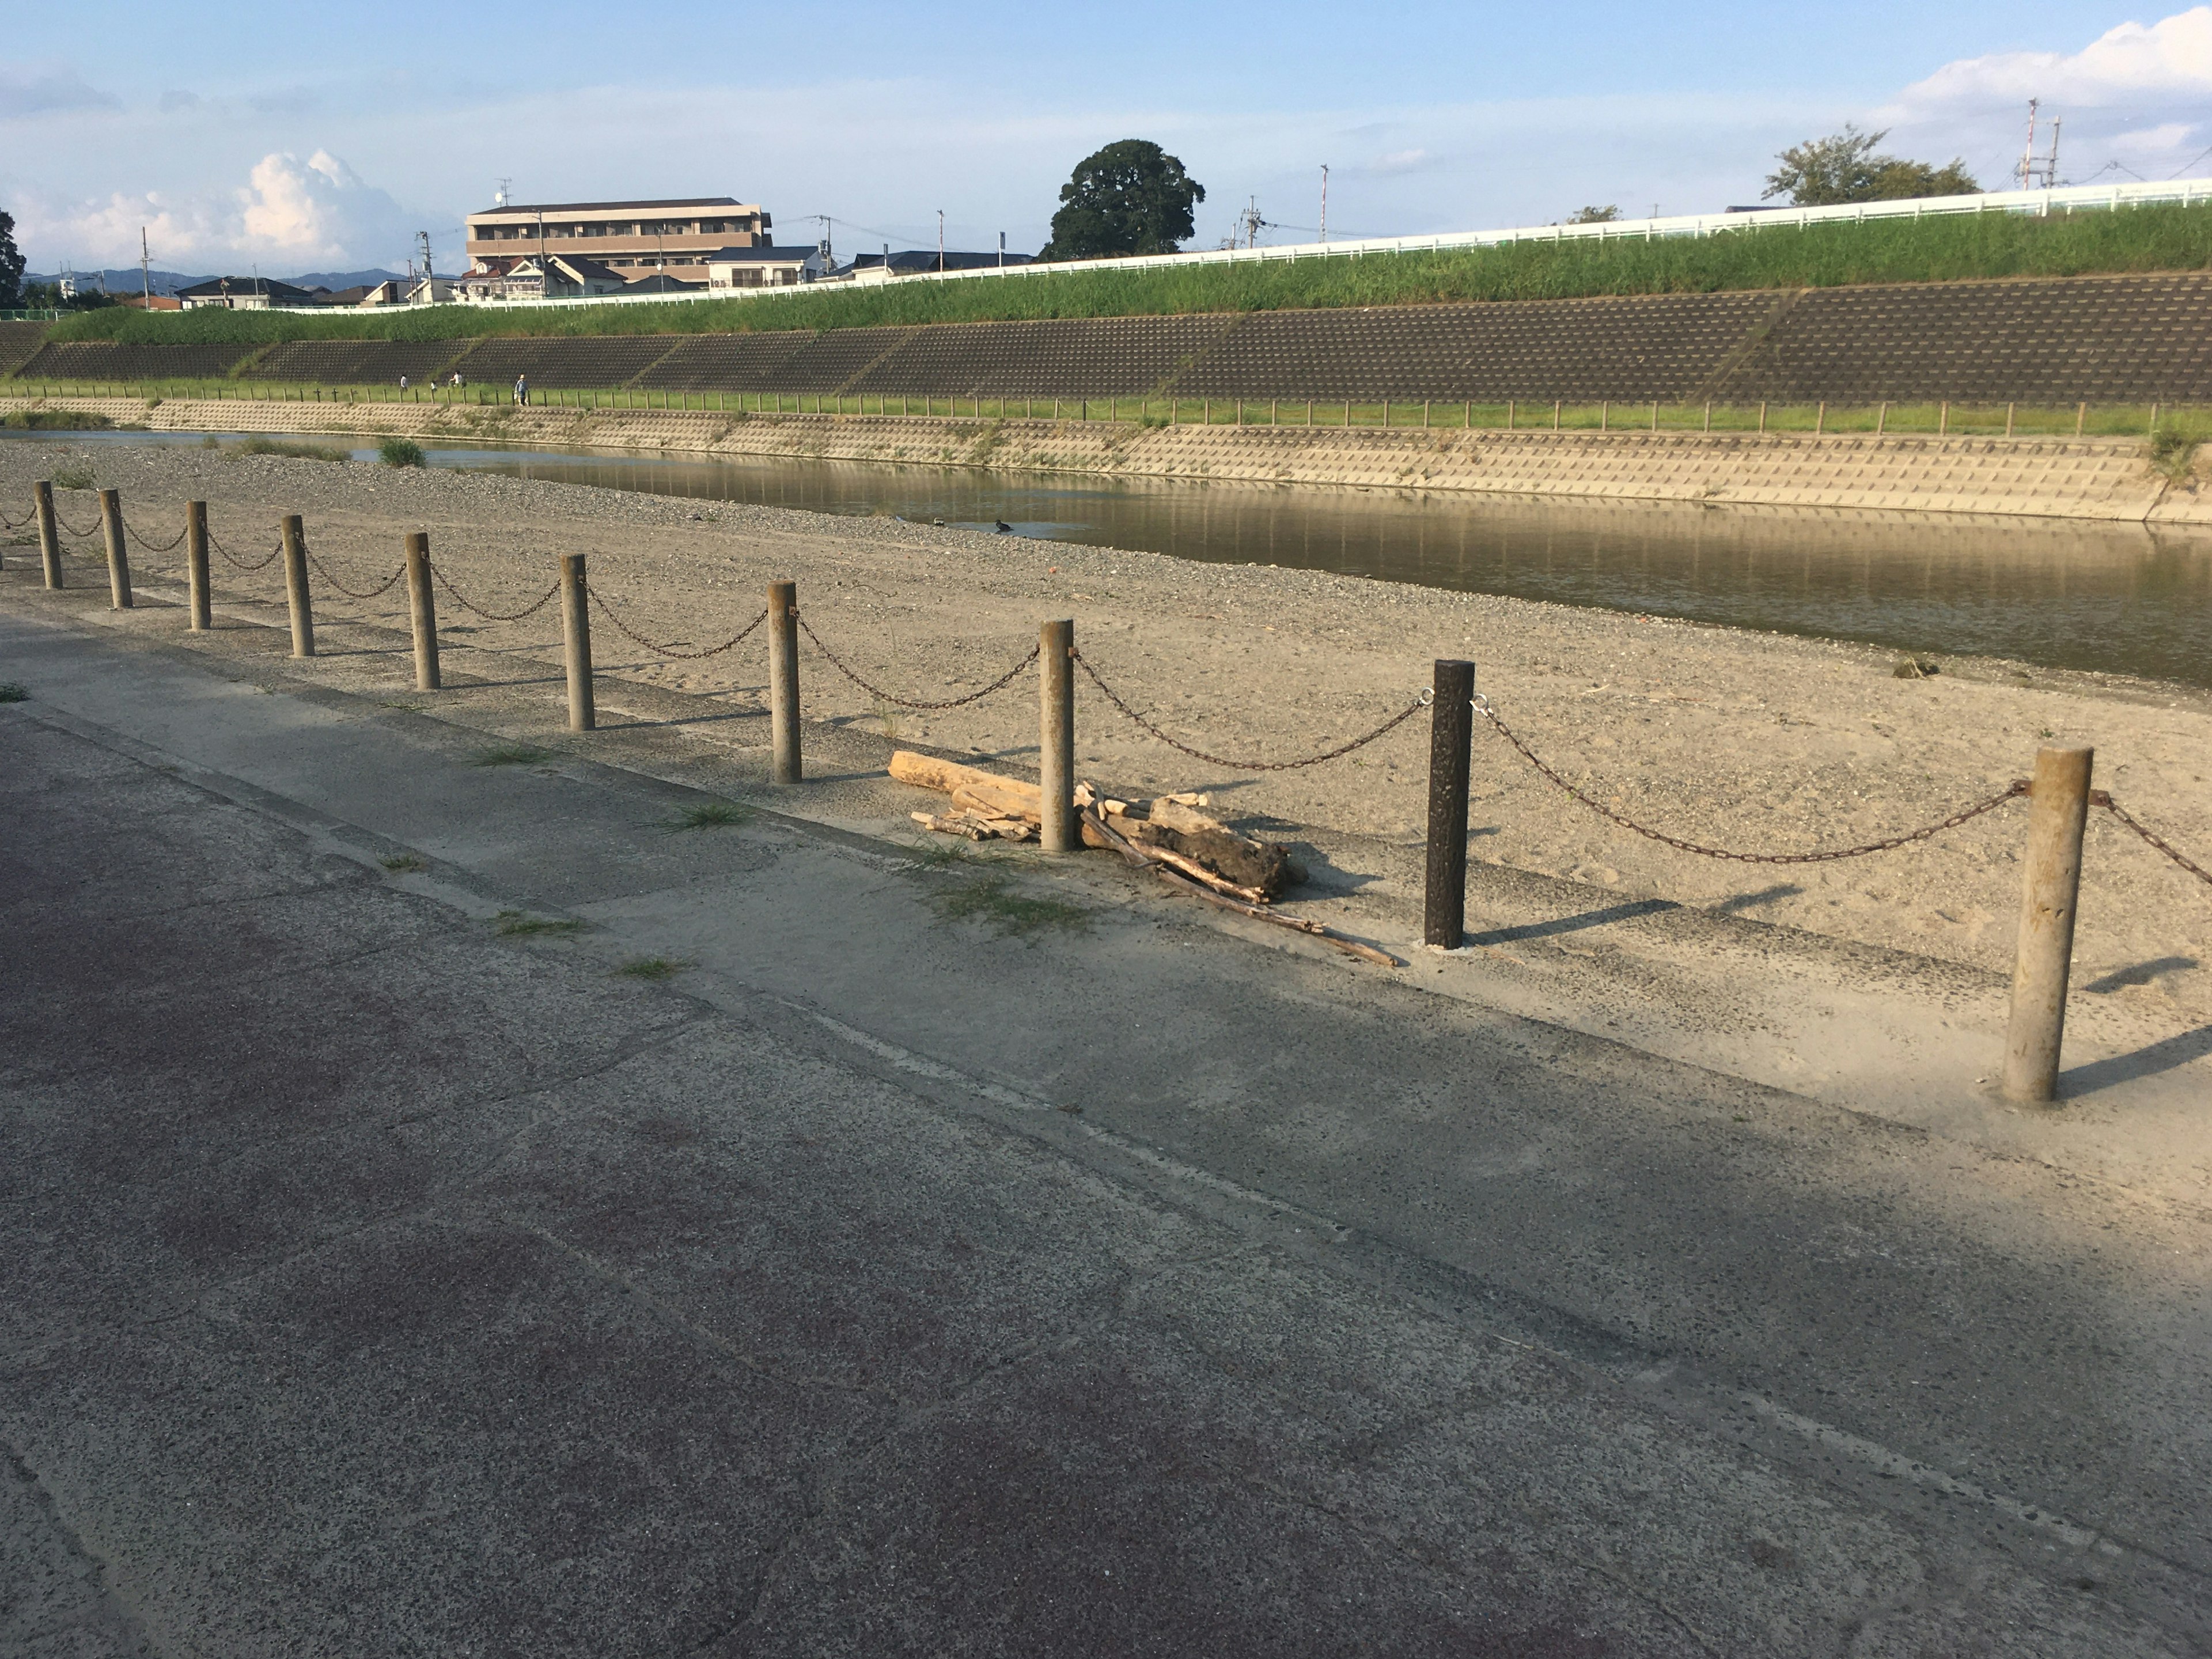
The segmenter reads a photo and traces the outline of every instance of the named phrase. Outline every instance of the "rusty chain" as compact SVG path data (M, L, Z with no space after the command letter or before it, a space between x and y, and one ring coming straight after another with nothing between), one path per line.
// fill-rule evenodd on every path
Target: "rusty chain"
M0 529L12 532L27 527L36 520L35 509L20 520L9 520L3 511L0 511Z
M2102 807L2146 842L2186 872L2212 885L2212 873L2189 859L2159 836L2141 823L2103 791L2092 791L2091 804Z
M503 623L520 620L533 614L550 601L558 592L560 584L557 580L533 602L520 611L510 613L494 612L477 605L462 595L434 562L428 567L431 575L454 601L465 610L483 620Z
M210 544L221 556L237 568L249 572L255 572L266 568L282 556L283 546L281 542L269 555L256 562L246 561L231 553L210 532L209 538Z
M406 574L404 564L380 586L366 590L356 590L347 586L303 542L302 551L307 561L331 586L347 597L358 600L368 600L381 597Z
M1154 738L1182 753L1206 763L1242 771L1265 772L1295 770L1316 765L1346 756L1381 738L1433 702L1433 693L1425 689L1408 707L1373 730L1334 749L1310 757L1284 762L1243 761L1213 755L1190 746L1172 737L1139 713L1108 685L1079 650L1071 650L1071 657L1094 684L1122 714Z
M166 554L180 545L188 532L187 529L180 528L176 536L167 544L157 544L151 542L125 518L122 521L128 535L145 551L158 554Z
M81 530L70 523L56 505L52 515L58 527L65 532L80 539L88 539L100 533L102 526L97 519L91 528Z
M948 710L977 702L1004 688L1040 657L1041 646L1033 646L1026 655L1000 677L982 688L955 698L940 702L911 700L895 696L869 683L839 659L811 629L803 616L796 617L797 625L830 665L852 683L886 703L915 711L935 712Z
M1540 774L1583 806L1621 828L1677 850L1701 856L1751 864L1798 865L1829 862L1887 851L1932 838L2029 793L2027 780L2015 780L2004 790L1929 825L1864 845L1800 854L1753 854L1707 847L1675 837L1637 823L1609 809L1572 784L1537 757L1498 715L1486 698L1478 693L1472 706Z
M754 620L723 643L701 651L686 651L672 648L672 645L652 641L629 628L607 602L586 582L584 589L589 599L622 635L641 647L666 658L683 660L702 660L727 652L747 637L765 621L769 612L765 608Z

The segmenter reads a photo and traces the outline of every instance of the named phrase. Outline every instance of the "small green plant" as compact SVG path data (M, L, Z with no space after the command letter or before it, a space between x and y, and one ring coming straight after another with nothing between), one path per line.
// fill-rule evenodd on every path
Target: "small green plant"
M495 918L495 931L502 936L517 937L544 936L568 936L581 932L586 925L580 920L539 917L518 909L502 909Z
M895 740L901 735L900 711L878 695L872 701L872 716L880 723L884 735L887 739Z
M385 465L395 467L423 467L426 464L426 455L420 445L411 439L402 437L391 437L384 440L379 447L379 455Z
M752 817L751 810L737 803L722 800L711 800L682 808L663 826L672 833L744 824Z
M0 420L0 426L16 430L76 431L112 429L113 422L105 415L84 411L32 410L11 411Z
M219 439L210 433L204 438L199 447L207 451L220 451L222 447Z
M526 744L508 743L497 744L479 750L471 758L470 764L479 767L494 767L534 764L550 757L549 751Z
M627 960L613 971L618 975L653 981L663 981L674 976L692 965L686 962L659 957L641 957Z
M0 682L0 703L11 703L27 701L30 695L27 688L19 682Z
M1013 891L1002 878L988 878L943 890L931 898L941 918L951 921L974 921L991 927L1000 936L1026 936L1053 929L1072 932L1088 931L1093 914L1085 908L1057 900L1032 897Z
M382 868L390 872L398 873L420 872L427 867L425 860L417 854L409 852L382 857L379 861Z
M76 465L56 469L51 481L56 489L72 490L89 490L96 488L94 471L89 465Z
M262 455L331 462L346 462L352 459L349 451L328 446L252 437L239 446L239 453L247 455Z
M2160 420L2149 440L2152 466L2169 478L2179 482L2190 474L2197 449L2209 434L2205 426L2185 416Z

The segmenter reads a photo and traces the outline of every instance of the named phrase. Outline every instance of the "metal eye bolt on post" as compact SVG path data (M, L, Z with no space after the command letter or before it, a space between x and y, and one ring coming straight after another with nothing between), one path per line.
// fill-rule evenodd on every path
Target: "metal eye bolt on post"
M99 491L99 502L106 550L112 608L132 608L134 603L118 493L112 489Z
M2030 797L2030 822L2023 876L2022 904L2001 1085L2005 1098L2027 1103L2050 1103L2056 1098L2078 898L2082 847L2094 752L2092 748L2051 748L2038 751Z
M210 631L212 627L206 504L204 501L191 501L186 503L186 558L188 585L188 627L191 631Z
M802 761L799 724L796 587L793 581L770 582L768 593L771 729L774 781L780 784L796 784L802 780Z
M1080 847L1073 816L1073 623L1071 619L1044 623L1040 628L1040 842L1044 852L1068 852Z
M424 691L441 689L441 678L435 614L428 556L428 538L426 532L412 532L406 537L404 561L409 593L416 688Z
M1464 939L1467 843L1475 669L1471 660L1438 659L1434 662L1431 746L1425 890L1424 943L1444 949L1459 949Z
M596 726L587 605L586 555L572 554L561 556L561 597L570 730L580 732L591 731Z
M282 542L287 596L293 642L293 655L296 658L313 657L315 647L302 520L299 514L285 515L282 521Z

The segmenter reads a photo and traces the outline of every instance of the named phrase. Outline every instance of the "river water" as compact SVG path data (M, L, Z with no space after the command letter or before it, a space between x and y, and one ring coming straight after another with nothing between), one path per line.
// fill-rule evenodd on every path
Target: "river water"
M1796 509L1565 502L1443 493L1140 480L824 461L566 453L514 448L428 448L432 465L834 514L891 515L1218 562L1302 568L1880 645L1928 659L1964 653L2212 687L2212 534L2105 523ZM198 434L22 434L20 440L77 443L202 441Z

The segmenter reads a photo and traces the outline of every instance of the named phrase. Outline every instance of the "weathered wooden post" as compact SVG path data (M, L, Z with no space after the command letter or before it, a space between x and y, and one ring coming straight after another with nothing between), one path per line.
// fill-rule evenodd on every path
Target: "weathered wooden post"
M112 608L132 608L134 601L118 491L111 489L100 490L98 496L106 551Z
M426 532L412 532L406 537L404 561L409 593L416 688L423 690L440 690L441 682L434 604L428 556L429 539Z
M595 728L592 660L587 608L586 555L570 553L561 556L560 583L570 730L583 732Z
M40 480L34 483L34 501L45 585L49 589L60 589L65 586L56 516L50 481Z
M316 654L302 520L300 514L287 514L282 519L282 545L294 657L307 658Z
M2022 1103L2049 1103L2056 1095L2078 900L2082 847L2094 752L2090 747L2039 749L2033 781L2021 918L2002 1081L2004 1097Z
M1462 659L1437 659L1433 668L1433 698L1424 922L1425 944L1447 949L1458 949L1464 938L1467 837L1475 665Z
M1043 623L1040 630L1040 740L1041 845L1047 853L1077 850L1080 846L1074 819L1073 622L1070 619Z
M191 631L210 631L212 627L206 504L204 501L189 501L186 505L185 544L188 586L188 629Z
M793 581L770 582L768 592L771 732L774 781L780 784L797 784L802 781L803 767L800 736L796 588Z

